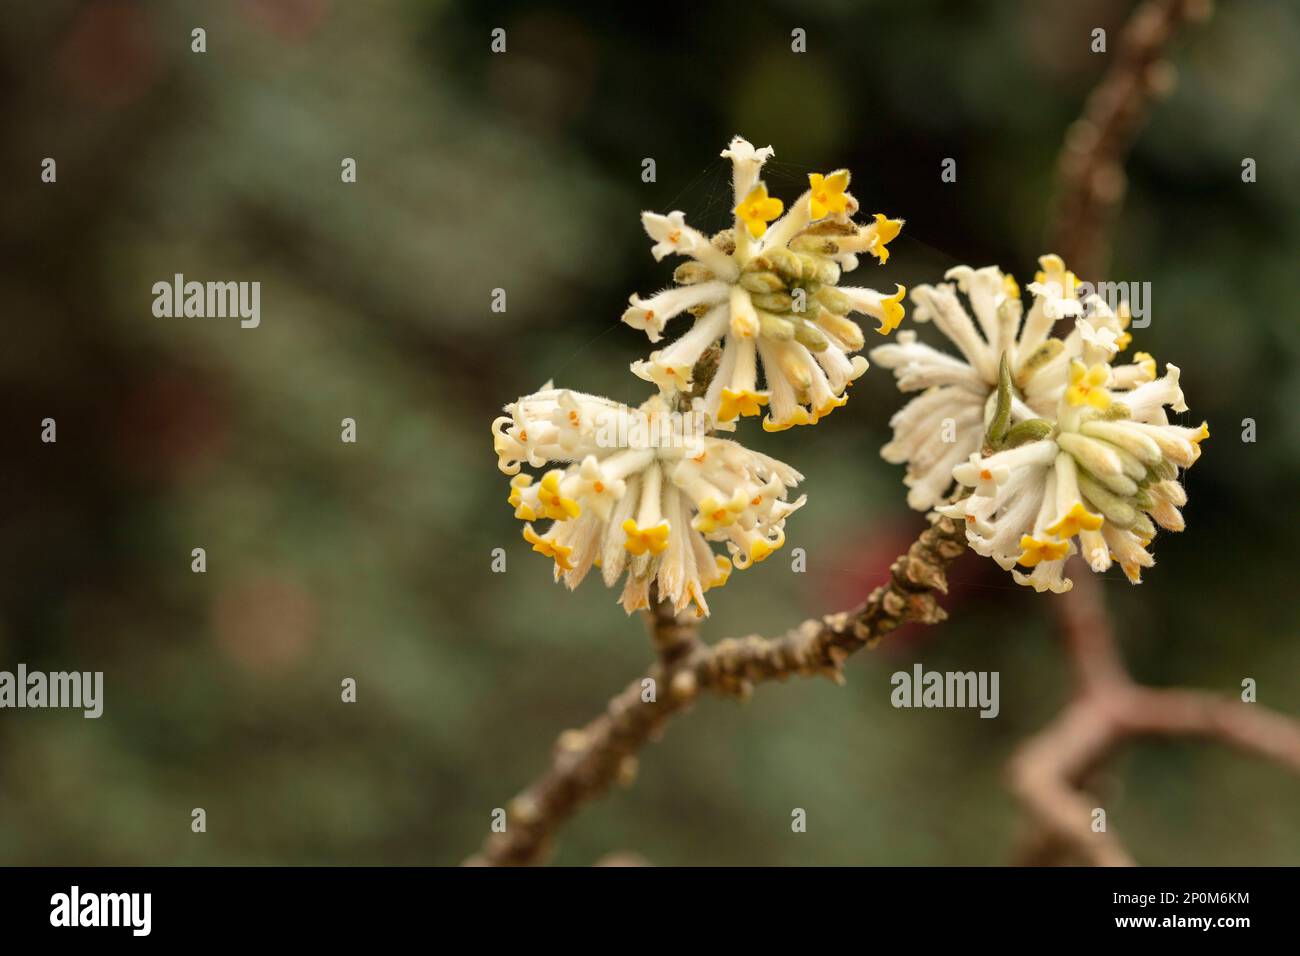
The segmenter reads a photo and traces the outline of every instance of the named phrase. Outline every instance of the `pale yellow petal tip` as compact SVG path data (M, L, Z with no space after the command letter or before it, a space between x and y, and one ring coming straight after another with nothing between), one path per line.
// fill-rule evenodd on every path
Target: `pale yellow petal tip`
M896 293L892 296L882 299L881 304L885 314L880 318L881 326L874 330L879 334L888 335L898 327L905 315L905 309L902 303L907 291L906 287L900 284L896 284Z
M703 592L709 590L707 585L702 586L692 583L688 585L688 589L691 604L693 604L695 617L701 620L709 616L707 604L703 596Z
M777 422L769 415L764 418L762 424L764 431L771 432L780 432L795 426L812 424L813 420L806 409L800 406L787 419Z
M572 553L573 547L560 544L548 537L537 534L530 523L525 525L522 538L533 546L533 550L542 555L553 559L558 567L565 572L573 569L568 556Z
M1130 583L1136 585L1142 583L1141 574L1141 567L1134 563L1121 563L1120 566Z
M1155 358L1149 353L1140 351L1135 353L1133 357L1134 361L1133 364L1139 367L1146 376L1148 381L1153 381L1157 376L1157 364Z
M1198 432L1190 438L1191 442L1195 445L1199 445L1200 442L1209 438L1210 434L1207 421L1203 421L1200 426Z
M811 416L810 424L815 424L832 413L836 409L844 406L848 400L847 394L839 396L830 396L822 406L814 409Z
M1069 541L1040 541L1029 535L1023 535L1020 542L1022 553L1017 560L1018 564L1032 568L1042 562L1060 560L1069 553Z
M698 512L693 522L695 528L705 534L711 533L719 529L733 524L744 510L746 502L742 495L729 501L719 502L711 496L698 503Z
M818 174L809 174L809 210L812 220L820 219L831 214L842 214L847 210L848 197L845 193L848 187L850 179L850 171L841 169L826 175Z
M518 519L531 522L538 519L539 513L528 503L523 501L522 490L531 486L533 479L531 475L519 474L512 478L510 484L511 490L508 496L508 502L514 509L514 516Z
M741 203L734 210L735 215L745 225L752 238L760 238L766 231L768 223L780 216L784 208L782 201L777 198L769 197L766 185L760 182L751 191Z
M748 566L761 562L781 548L785 541L784 531L777 529L777 538L773 541L761 537L754 540L750 547L748 557Z
M738 417L760 415L762 406L768 405L769 397L766 392L746 389L733 390L724 386L721 392L718 416L720 423L734 420Z
M662 553L667 547L670 531L670 525L665 519L646 529L641 529L633 518L628 518L623 523L622 527L627 537L623 547L633 555L640 555L649 552L656 555Z
M1049 533L1062 540L1068 540L1083 531L1095 531L1101 528L1104 521L1103 516L1090 513L1080 502L1076 502L1066 514L1046 529Z
M885 265L890 255L887 244L899 235L904 224L904 219L891 219L881 212L874 215L875 240L869 251L878 259L881 266Z
M1036 281L1042 282L1046 274L1054 272L1060 272L1065 271L1065 265L1063 259L1058 255L1054 253L1041 255L1038 260L1041 271L1036 274Z
M703 585L705 591L725 586L728 582L733 568L732 562L724 556L715 554L715 573L713 578Z

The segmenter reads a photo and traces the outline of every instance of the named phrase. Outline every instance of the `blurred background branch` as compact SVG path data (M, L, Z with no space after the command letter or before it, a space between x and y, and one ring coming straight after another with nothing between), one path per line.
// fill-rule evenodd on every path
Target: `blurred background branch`
M1260 705L1192 690L1159 690L1137 685L1125 670L1101 584L1076 560L1075 587L1055 603L1061 644L1074 678L1073 697L1051 724L1018 747L1007 764L1011 788L1030 816L1031 825L1017 852L1018 862L1035 865L1080 861L1095 865L1134 865L1134 860L1104 820L1094 827L1094 804L1105 803L1099 794L1087 800L1087 790L1098 790L1099 770L1126 740L1147 736L1189 736L1227 744L1300 773L1300 723ZM1202 22L1210 16L1211 0L1143 0L1122 32L1116 61L1087 100L1083 116L1068 129L1058 164L1058 202L1051 246L1082 276L1103 280L1110 257L1111 233L1126 191L1123 163L1155 97L1171 93L1176 73L1164 57L1170 42L1184 22Z
M1171 41L1185 21L1203 21L1210 16L1212 0L1142 0L1121 33L1113 64L1086 101L1083 115L1068 128L1058 161L1058 184L1055 216L1047 246L1063 257L1077 275L1090 279L1104 278L1109 260L1109 234L1126 190L1125 159L1149 112L1153 100L1170 93L1177 75L1165 56Z
M597 20L580 0L174 1L48 0L0 7L0 290L8 315L1 354L0 667L105 671L102 719L27 710L0 714L0 862L16 865L456 864L479 841L505 786L540 772L557 728L575 727L646 662L645 626L611 611L611 594L590 582L570 594L520 541L485 427L505 401L546 381L639 402L626 370L649 346L618 320L630 293L665 283L634 212L682 208L708 230L726 225L732 192L717 150L736 133L777 148L768 184L787 201L828 165L850 167L863 206L908 220L888 264L866 284L932 282L954 264L999 264L1027 282L1042 247L1061 133L1113 56L1089 51L1097 26L1117 42L1134 0L896 1L698 4L680 18L640 4L608 5ZM1189 476L1188 534L1164 536L1143 586L1102 579L1135 681L1231 692L1253 674L1269 707L1295 715L1300 699L1300 604L1291 599L1295 538L1285 510L1300 476L1300 324L1291 305L1300 246L1300 7L1291 0L1251 0L1176 38L1179 82L1129 149L1123 227L1111 235L1127 276L1152 280L1160 305L1139 346L1178 363L1216 442ZM990 562L966 554L951 565L943 629L906 624L859 661L844 692L794 680L753 708L721 706L637 755L644 769L634 790L590 805L553 846L555 863L586 865L616 847L645 852L658 864L986 864L1003 859L1023 820L1003 786L1004 763L1019 744L1052 721L1069 688L1041 597L1016 586ZM878 458L900 396L888 376L868 373L824 426L752 439L806 474L811 497L786 530L808 573L771 559L711 594L710 634L770 634L774 625L860 604L923 525L901 508L901 471ZM1293 864L1300 856L1300 780L1234 750L1137 737L1102 768L1107 805L1133 856L1147 863ZM920 662L932 670L1000 672L1001 715L891 707L889 674ZM151 315L153 282L185 278L262 282L262 326ZM39 443L44 417L58 419L58 444ZM208 53L191 53L190 30L207 28ZM1258 423L1258 443L1235 440L1244 418ZM340 443L341 418L357 420L357 444ZM790 832L793 806L808 809L808 831ZM43 158L58 159L58 183L40 181ZM339 701L342 678L357 679L357 703ZM190 833L191 809L202 806L209 832ZM207 573L190 572L193 548L207 548ZM790 52L792 28L807 30L807 53ZM1258 182L1240 182L1245 156L1258 160ZM357 160L357 182L340 182L342 158ZM508 31L508 53L490 53L496 27ZM939 180L946 157L958 160L958 182ZM508 291L508 312L488 308L496 287ZM645 158L657 160L657 182L640 178Z
M1098 821L1093 811L1104 808L1105 799L1095 792L1097 771L1125 742L1142 737L1190 737L1223 744L1300 774L1300 722L1255 703L1195 690L1149 688L1134 683L1122 666L1099 584L1085 568L1076 568L1074 589L1059 604L1063 648L1076 679L1072 698L1051 724L1019 746L1007 764L1011 787L1035 825L1018 850L1018 862L1035 865L1081 862L1101 866L1132 866L1135 862L1112 829L1108 815Z

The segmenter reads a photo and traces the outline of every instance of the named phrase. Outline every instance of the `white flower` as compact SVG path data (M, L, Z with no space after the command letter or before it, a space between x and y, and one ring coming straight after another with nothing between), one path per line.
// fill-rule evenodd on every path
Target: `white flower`
M1165 376L1124 391L1113 391L1117 371L1103 361L1087 365L1082 357L1092 348L1084 335L1073 339L1067 367L1060 376L1060 397L1052 418L1029 421L1019 431L1032 439L1018 445L1016 431L987 438L998 449L975 453L952 474L971 494L937 511L965 521L969 546L1011 570L1016 581L1040 591L1067 592L1073 583L1063 575L1066 558L1077 550L1096 574L1117 562L1131 582L1140 583L1141 570L1155 563L1147 549L1159 527L1178 532L1185 526L1179 508L1187 501L1177 473L1196 461L1209 427L1191 428L1170 424L1164 408L1186 411L1176 366L1169 365Z
M690 258L674 272L675 285L646 299L634 294L622 320L659 343L669 320L688 312L695 325L680 338L631 367L635 374L658 385L666 396L691 390L696 362L719 340L724 348L709 389L694 402L720 429L733 431L737 417L758 414L769 405L764 427L772 431L815 422L846 402L845 388L868 368L866 359L852 355L864 346L863 330L848 316L857 311L879 320L878 333L889 334L903 318L903 286L888 296L870 289L838 287L841 274L856 267L859 253L870 253L883 264L903 223L880 214L866 226L852 222L859 205L848 191L849 171L810 175L810 187L782 217L783 202L769 195L760 177L763 164L772 156L771 146L759 150L738 136L721 155L733 161L735 226L710 238L687 225L683 212L642 213L643 226L655 243L651 250L657 261L672 253ZM765 389L757 387L761 367Z
M869 357L878 364L893 370L901 392L921 392L892 417L893 440L883 447L882 456L891 463L907 465L908 504L925 511L944 499L952 487L952 469L980 449L993 414L1001 360L1005 355L1013 385L1009 424L1052 415L1065 389L1069 355L1081 355L1089 364L1108 361L1129 342L1127 310L1117 315L1096 295L1081 304L1074 295L1077 281L1056 255L1045 255L1038 260L1043 268L1029 288L1035 300L1025 316L1016 280L993 265L978 269L962 265L949 270L944 277L955 282L917 286L911 294L917 323L932 321L960 352L959 358L918 342L914 331L900 332L896 341L873 349ZM1155 378L1154 360L1139 352L1133 364L1114 367L1115 387L1130 388ZM1051 335L1058 314L1077 316L1074 330L1062 340ZM961 303L959 291L969 300L970 312Z
M678 415L657 395L636 409L594 396L548 386L509 405L491 427L501 472L512 476L509 502L525 525L523 534L534 550L555 560L555 577L574 589L595 565L610 588L626 574L621 600L628 613L648 606L651 585L679 611L693 602L701 616L708 614L704 591L725 584L733 567L743 569L765 558L784 543L784 519L804 504L805 497L788 502L787 494L803 477L787 465L732 441L706 435L688 413ZM546 471L538 482L519 471L523 462L538 470L553 462L561 466ZM532 525L545 518L553 523L541 534ZM728 557L715 552L709 542L724 542Z

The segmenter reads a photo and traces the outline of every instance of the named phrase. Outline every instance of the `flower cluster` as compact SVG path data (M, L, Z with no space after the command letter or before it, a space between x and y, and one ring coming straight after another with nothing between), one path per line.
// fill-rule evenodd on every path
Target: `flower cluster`
M1047 255L1030 290L1035 300L1025 316L1016 282L996 268L957 267L947 274L957 285L920 286L912 292L917 321L933 321L962 354L960 359L916 342L914 333L900 333L897 343L873 350L872 359L894 370L900 390L921 392L893 417L894 439L881 450L887 461L907 464L908 504L964 520L971 549L996 560L1018 583L1059 593L1072 586L1064 574L1065 558L1079 550L1094 572L1105 572L1115 561L1134 584L1155 561L1147 550L1159 527L1180 532L1186 495L1177 474L1195 462L1209 427L1171 425L1166 411L1187 412L1176 365L1157 378L1155 359L1140 351L1129 364L1114 361L1130 342L1126 307L1113 311L1101 297L1076 298L1077 281L1057 256ZM1062 338L1052 334L1057 317L1074 317L1074 328ZM956 483L955 501L941 505ZM966 295L974 319L957 296Z
M549 387L510 404L492 426L500 471L513 476L509 499L534 550L554 559L556 578L574 589L595 565L609 587L627 574L621 601L628 612L648 606L651 583L679 611L693 602L700 615L709 613L703 592L725 583L733 566L744 569L768 556L784 542L784 519L804 504L804 497L789 502L787 493L803 479L792 467L726 439L678 429L673 423L683 421L656 395L636 410L600 397ZM539 481L520 471L522 462L537 469L556 462L564 465L546 471ZM552 524L539 534L532 523L547 518ZM724 542L727 556L715 552L710 542Z
M686 312L695 324L678 339L631 368L636 375L659 386L659 392L638 408L548 385L506 406L492 426L499 469L512 477L509 501L533 550L553 559L555 577L574 589L595 566L609 588L624 579L621 602L629 613L657 599L707 615L706 591L726 583L733 568L746 569L785 543L784 521L807 500L788 498L803 476L788 465L712 433L735 431L737 419L771 407L763 426L772 431L815 422L845 402L845 388L865 371L863 331L848 315L857 311L878 319L882 335L892 331L903 317L903 286L890 297L868 289L839 287L840 275L858 265L858 254L867 253L884 263L903 222L879 215L868 225L853 222L858 207L845 170L809 177L809 188L787 212L758 176L772 148L757 149L738 136L723 153L734 166L735 226L708 238L686 224L682 212L642 215L657 261L673 252L690 258L674 272L675 287L644 300L634 295L622 319L660 342L667 321ZM694 381L696 364L720 340L723 344L709 383ZM539 479L520 470L523 464L543 471ZM767 388L758 388L760 366Z
M674 285L646 299L634 294L622 320L659 343L669 320L685 313L694 319L691 328L666 347L633 364L632 371L669 395L692 390L694 365L714 343L722 342L721 356L709 387L694 402L722 430L733 430L738 417L758 415L768 406L763 427L770 432L815 423L846 401L845 388L867 369L867 360L854 354L864 346L863 331L849 315L860 312L879 321L876 331L886 335L902 321L904 288L898 285L893 295L838 284L843 273L857 267L859 254L871 254L882 264L889 258L888 243L898 235L903 223L879 213L867 225L854 222L859 205L848 189L851 174L846 170L809 175L809 187L786 212L782 200L770 196L759 174L772 153L737 137L721 155L733 161L734 225L709 238L686 223L683 212L642 213L643 226L655 243L651 250L657 261L672 253L689 259L674 271ZM760 367L765 388L758 389Z

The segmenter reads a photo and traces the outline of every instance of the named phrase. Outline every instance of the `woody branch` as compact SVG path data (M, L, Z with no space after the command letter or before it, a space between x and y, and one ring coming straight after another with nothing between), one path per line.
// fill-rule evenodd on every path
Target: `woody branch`
M952 519L939 518L891 565L889 582L877 588L858 608L807 620L779 637L745 636L707 645L697 640L693 625L682 622L661 602L646 612L659 660L609 702L602 713L581 729L565 731L557 739L550 768L508 804L506 832L490 835L479 854L466 862L481 865L525 865L545 861L560 827L584 805L600 797L615 783L630 783L635 774L637 752L661 734L670 718L688 709L703 692L746 699L756 683L798 676L825 676L842 684L844 663L853 652L873 644L905 622L937 623L946 617L936 598L946 591L945 570L964 549L964 530ZM645 693L645 677L655 682L652 700Z

